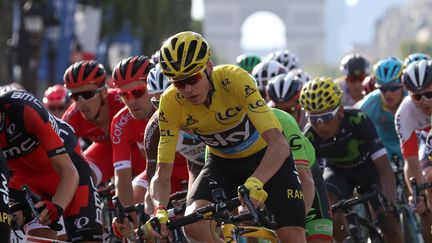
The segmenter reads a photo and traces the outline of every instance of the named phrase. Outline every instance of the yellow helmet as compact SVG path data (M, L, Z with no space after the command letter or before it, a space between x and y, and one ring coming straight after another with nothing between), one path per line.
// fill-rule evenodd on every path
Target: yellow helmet
M300 94L300 103L305 111L310 112L319 112L335 108L341 103L343 93L341 89L338 84L334 82L331 78L327 77L320 77L312 80L304 84Z
M175 79L182 79L193 75L203 70L206 66L206 64L210 56L210 52L208 44L204 38L200 34L189 31L184 31L172 36L164 42L160 50L160 60L162 71L167 77Z

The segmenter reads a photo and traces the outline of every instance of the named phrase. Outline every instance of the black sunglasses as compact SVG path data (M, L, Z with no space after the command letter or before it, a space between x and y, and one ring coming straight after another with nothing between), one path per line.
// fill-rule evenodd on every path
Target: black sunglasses
M400 89L401 89L402 86L398 85L394 85L390 86L382 86L378 88L382 93L385 93L389 91L392 92L396 91Z
M412 94L410 95L414 100L419 101L423 98L421 97L425 97L427 99L431 99L432 97L432 91L430 91L425 93L419 94Z
M69 94L68 94L71 99L75 101L78 101L79 97L83 98L84 100L88 100L92 98L104 88L105 87L101 87L95 90L79 92L75 93L69 92Z

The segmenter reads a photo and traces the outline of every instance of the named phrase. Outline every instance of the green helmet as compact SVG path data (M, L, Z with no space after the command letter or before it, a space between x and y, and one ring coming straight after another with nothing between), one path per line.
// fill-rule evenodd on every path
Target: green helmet
M241 55L236 58L237 65L239 66L248 72L251 73L253 69L257 64L261 62L261 58L259 56L253 55Z

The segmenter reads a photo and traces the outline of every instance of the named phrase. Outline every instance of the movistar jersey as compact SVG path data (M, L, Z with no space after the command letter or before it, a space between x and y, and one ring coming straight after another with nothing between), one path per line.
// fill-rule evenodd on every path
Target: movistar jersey
M398 156L399 159L403 159L399 142L399 139L397 135L395 126L394 124L395 114L389 110L385 107L380 94L380 92L378 89L373 91L363 98L361 101L357 103L355 107L360 109L367 114L374 124L378 134L387 151L390 162L394 156Z
M310 142L304 135L301 131L294 117L290 114L281 110L274 108L272 108L273 113L275 114L282 127L283 132L290 146L293 157L297 164L303 164L311 168L315 161L315 150L313 146Z
M386 154L386 151L378 135L372 122L367 115L359 110L355 109L344 108L344 116L339 127L339 129L335 136L330 139L325 140L321 139L308 122L305 128L305 135L310 140L314 147L316 152L316 156L325 159L328 166L343 169L348 169L361 167L374 162L372 161Z
M174 86L170 86L163 94L160 101L159 123L161 136L158 148L158 162L173 163L180 129L191 129L209 148L210 152L224 158L240 158L249 156L268 146L260 134L269 129L274 128L281 129L279 124L257 89L253 79L245 70L233 65L221 65L215 67L211 76L214 91L211 91L211 104L207 107L203 105L194 105L184 97Z

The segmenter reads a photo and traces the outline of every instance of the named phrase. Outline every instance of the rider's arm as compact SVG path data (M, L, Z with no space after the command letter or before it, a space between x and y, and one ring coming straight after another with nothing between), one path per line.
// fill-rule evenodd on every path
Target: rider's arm
M390 162L387 157L387 154L384 154L374 159L374 162L376 166L380 176L381 185L383 190L383 192L386 197L390 202L395 203L396 201L396 186L395 177L393 173L392 169L390 165Z
M158 145L158 149L156 171L150 183L150 194L155 207L166 207L168 203L171 187L171 178L174 160L175 160L176 147L178 139L180 124L179 119L176 115L181 108L175 97L162 95L160 102L160 108L158 114L159 127L160 137Z
M312 173L309 167L297 164L296 167L299 174L299 176L301 183L303 194L306 212L309 212L313 204L314 199L315 195L315 186L313 178Z
M51 125L50 121L44 119L34 110L26 107L24 115L25 126L28 131L36 136L41 145L47 151L47 155L53 167L59 176L60 180L55 194L52 200L52 202L60 206L65 209L73 198L74 193L78 187L79 177L78 173L65 148L63 142Z
M118 197L122 205L129 206L134 204L133 197L132 179L131 154L132 142L128 133L130 131L126 128L131 125L126 122L122 127L118 125L124 120L129 121L131 120L122 119L125 115L124 110L120 110L114 117L111 123L111 139L113 155L114 179L115 190Z

